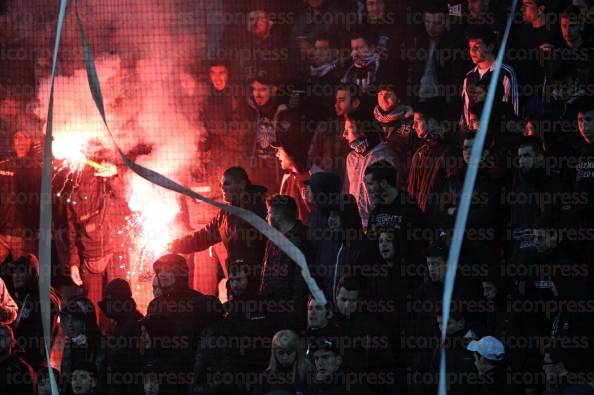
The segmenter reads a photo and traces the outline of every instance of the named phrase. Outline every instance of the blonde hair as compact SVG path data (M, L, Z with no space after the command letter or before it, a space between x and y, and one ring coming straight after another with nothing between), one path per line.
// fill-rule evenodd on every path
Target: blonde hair
M303 345L298 334L291 330L281 330L274 335L272 340L270 361L268 367L265 372L267 374L274 374L278 372L280 367L275 355L275 350L279 349L283 349L296 352L295 362L293 364L293 372L296 382L305 379L308 368L308 362L306 359Z

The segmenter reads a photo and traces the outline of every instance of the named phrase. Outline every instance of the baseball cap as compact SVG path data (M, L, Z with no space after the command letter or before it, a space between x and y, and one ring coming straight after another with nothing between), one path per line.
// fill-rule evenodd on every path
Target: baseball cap
M306 352L306 356L309 358L313 358L314 353L319 350L330 351L340 355L340 349L338 345L337 339L330 337L314 337L309 339L308 340L308 344Z
M504 345L501 341L494 337L490 336L485 336L479 340L472 341L467 345L467 350L479 353L482 356L489 360L498 361L502 360L505 355L505 349Z

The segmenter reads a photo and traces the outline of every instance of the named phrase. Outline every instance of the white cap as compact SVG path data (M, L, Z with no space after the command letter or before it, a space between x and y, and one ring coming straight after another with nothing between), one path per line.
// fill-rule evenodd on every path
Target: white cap
M494 337L490 336L486 336L477 341L472 341L467 345L467 350L479 353L479 354L487 359L491 360L496 361L502 360L505 354L505 349L504 345L501 341Z

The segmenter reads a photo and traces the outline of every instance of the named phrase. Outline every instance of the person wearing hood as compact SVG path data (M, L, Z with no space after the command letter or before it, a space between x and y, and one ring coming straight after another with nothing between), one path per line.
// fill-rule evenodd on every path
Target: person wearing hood
M35 143L33 134L29 130L19 129L13 134L11 142L13 151L8 157L0 161L0 193L2 197L0 207L0 264L10 258L15 259L28 253L35 253L37 249L36 244L39 225L39 198L41 178L41 160L39 150L39 145Z
M161 288L162 294L151 301L148 306L146 317L141 321L141 325L144 329L143 336L148 336L149 346L145 353L149 356L158 356L172 372L191 374L196 350L200 341L202 331L209 325L221 319L223 315L223 310L221 304L215 297L205 295L189 287L188 268L185 258L176 254L167 254L154 261L153 268ZM189 383L172 382L167 384L183 392ZM163 339L171 339L169 343Z
M7 325L11 324L12 322L16 320L18 313L18 305L11 296L9 292L3 279L0 277L0 324Z
M23 350L27 361L36 371L45 359L44 337L41 316L41 304L39 292L39 262L33 254L20 257L11 263L13 296L19 308L19 314L12 326L18 344ZM54 289L50 287L50 335L55 335L57 328L57 321L60 305L60 297Z
M140 389L137 383L126 383L126 375L137 375L141 372L142 364L138 348L133 346L139 342L141 334L140 321L143 317L136 307L129 284L126 280L117 278L111 281L104 290L103 299L99 302L99 306L106 317L116 321L111 335L106 338L106 357L107 381L110 385L110 395L117 395L134 393Z
M274 147L284 136L291 135L308 142L312 136L301 131L301 124L300 116L296 110L290 108L287 104L283 103L279 91L278 77L273 69L262 71L250 81L250 88L251 94L248 99L248 105L251 109L251 116L248 116L254 135L253 141L247 141L246 144L252 144L250 156L250 167L251 175L256 182L267 187L269 191L279 190L282 176L282 172L278 162L275 157L276 151Z
M204 250L217 243L222 242L227 252L227 262L232 262L238 259L242 259L255 265L250 272L250 276L257 276L264 252L266 240L257 230L240 218L221 209L218 213L204 228L186 236L174 240L169 246L169 251L173 253L186 254ZM266 217L267 212L265 202L266 188L252 183L245 170L240 167L231 167L224 172L221 182L224 202L251 211L262 218Z
M356 200L364 229L367 228L369 216L372 208L372 200L370 194L365 185L364 178L367 168L375 163L382 161L389 163L394 169L398 169L398 160L394 152L386 143L382 141L380 132L374 128L370 120L362 114L351 114L345 121L345 128L343 137L348 143L351 148L351 152L347 155L346 174L345 181L343 187L343 191L354 196Z
M279 194L289 196L294 199L297 206L299 221L306 225L308 221L311 210L311 206L309 205L305 196L305 181L309 179L310 175L306 165L307 148L308 144L304 144L302 140L293 138L286 137L281 140L277 148L276 156L280 162L280 166L284 174L281 183Z
M317 249L313 274L322 290L327 295L335 295L339 281L343 275L353 273L358 269L357 265L369 265L373 251L373 245L364 234L355 198L351 195L344 195L339 203L326 207L327 215L327 226L319 236L319 245Z

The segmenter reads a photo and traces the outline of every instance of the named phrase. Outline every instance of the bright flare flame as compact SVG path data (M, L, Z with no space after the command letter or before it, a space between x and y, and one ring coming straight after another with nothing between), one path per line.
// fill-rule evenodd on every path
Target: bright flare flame
M55 158L66 161L72 169L79 169L84 166L86 159L84 152L88 142L87 138L81 135L69 134L57 134L58 138L52 142L52 150Z
M139 262L138 273L130 274L142 276L146 269L151 270L150 266L159 256L165 254L167 245L180 233L174 220L180 210L179 203L174 193L152 184L138 176L133 175L131 181L131 195L128 201L128 206L135 214L132 221L131 227L136 229L131 253L136 256L133 261Z

